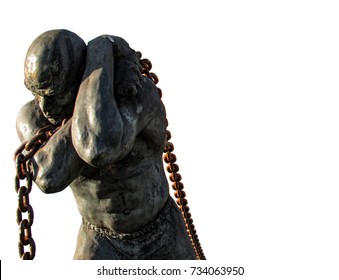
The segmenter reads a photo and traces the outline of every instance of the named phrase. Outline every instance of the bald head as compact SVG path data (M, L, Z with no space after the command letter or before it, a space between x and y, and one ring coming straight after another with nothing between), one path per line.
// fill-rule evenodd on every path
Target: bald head
M75 83L79 83L82 77L82 73L85 61L86 51L86 44L79 36L74 33L63 29L58 30L51 30L44 33L39 36L33 41L28 50L26 56L24 70L26 87L33 92L38 93L43 90L44 94L52 95L56 92L61 93L67 88Z

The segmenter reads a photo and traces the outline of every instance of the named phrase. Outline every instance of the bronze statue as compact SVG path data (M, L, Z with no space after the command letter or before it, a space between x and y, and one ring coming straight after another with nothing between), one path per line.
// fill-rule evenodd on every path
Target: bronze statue
M25 84L35 98L22 107L17 118L17 131L21 142L30 139L40 127L50 124L59 125L63 120L69 119L31 159L30 165L35 183L44 193L53 193L61 191L70 186L72 190L80 213L83 219L79 232L74 259L178 259L197 259L179 209L169 194L169 189L163 166L162 155L166 140L166 111L155 86L150 79L142 75L138 56L125 40L119 37L108 35L99 36L86 44L79 36L67 30L52 30L44 33L35 39L28 50L25 62Z

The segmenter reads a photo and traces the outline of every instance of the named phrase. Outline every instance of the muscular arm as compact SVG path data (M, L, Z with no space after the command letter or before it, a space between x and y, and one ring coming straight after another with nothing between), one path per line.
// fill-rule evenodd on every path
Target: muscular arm
M31 160L31 165L33 169L33 179L39 188L46 193L51 193L58 192L66 188L80 173L84 169L85 164L79 157L74 149L71 139L71 120L66 125L59 129L46 144L34 156ZM23 142L30 139L38 129L48 124L48 122L43 116L36 101L32 101L23 106L17 118L17 130L20 140Z
M19 138L22 143L31 139L36 133L39 129L49 124L48 120L44 117L38 105L38 101L34 99L22 106L18 114L16 121L16 128Z
M155 87L148 87L151 91L148 98L144 99L138 94L134 96L126 97L124 101L117 102L116 94L114 86L114 57L118 48L113 47L113 43L109 38L101 36L88 43L87 60L86 69L84 74L84 78L79 91L74 111L72 123L72 135L74 147L82 159L87 163L95 167L102 167L113 163L121 159L128 154L134 143L136 136L141 132L146 131L146 127L154 118L154 114L158 109L160 104L155 104L154 92Z

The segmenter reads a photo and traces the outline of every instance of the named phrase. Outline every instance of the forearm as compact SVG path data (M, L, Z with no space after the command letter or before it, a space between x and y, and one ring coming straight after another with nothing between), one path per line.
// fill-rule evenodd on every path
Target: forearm
M85 163L80 158L77 154L72 144L71 133L71 122L69 121L66 125L60 128L51 138L34 156L31 160L31 167L33 170L33 179L39 188L46 193L53 193L61 191L67 187L74 179L78 177L81 172L85 167Z
M114 97L114 62L112 42L108 38L100 37L89 43L88 48L86 69L84 74L84 78L79 90L72 121L72 138L75 149L81 158L86 162L94 166L103 166L113 160L120 153L123 131L123 122Z

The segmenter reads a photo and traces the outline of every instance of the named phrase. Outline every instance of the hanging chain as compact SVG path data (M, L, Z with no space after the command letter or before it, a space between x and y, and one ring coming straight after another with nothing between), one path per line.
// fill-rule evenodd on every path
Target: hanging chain
M18 249L20 258L24 260L34 260L36 248L31 229L34 219L34 212L32 207L29 202L29 195L32 189L32 179L33 175L30 166L30 160L34 155L52 136L59 128L67 122L65 119L60 126L52 125L46 126L38 130L36 134L29 140L21 144L15 152L14 157L16 166L15 189L18 195L17 222L19 229L19 236ZM20 181L26 179L25 183L22 187ZM26 246L27 250L24 250Z
M167 139L164 151L164 162L167 164L166 169L170 173L169 178L172 183L172 187L175 192L174 195L177 200L176 201L180 209L184 219L186 227L187 232L190 238L198 260L204 260L206 259L196 231L187 201L183 183L181 182L182 176L178 173L179 169L179 165L175 163L177 160L176 155L173 153L174 149L174 144L168 141L171 139L171 133L167 129ZM155 85L159 82L159 80L156 74L151 72L150 71L152 67L151 61L145 58L141 59L142 55L140 52L136 52L137 56L139 57L142 68L142 74L152 80ZM162 97L162 93L161 89L157 87L160 98Z

